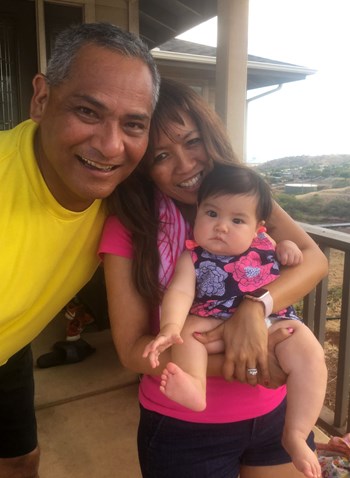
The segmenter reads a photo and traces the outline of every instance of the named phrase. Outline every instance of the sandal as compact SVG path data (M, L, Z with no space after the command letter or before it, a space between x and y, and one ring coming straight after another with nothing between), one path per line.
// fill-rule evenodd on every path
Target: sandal
M68 341L64 341L56 342L53 346L53 351L49 353L41 355L37 360L37 366L40 368L47 368L62 365L70 364L79 362L83 360L90 355L94 353L97 350L91 346L84 340L80 338L80 339L72 342Z

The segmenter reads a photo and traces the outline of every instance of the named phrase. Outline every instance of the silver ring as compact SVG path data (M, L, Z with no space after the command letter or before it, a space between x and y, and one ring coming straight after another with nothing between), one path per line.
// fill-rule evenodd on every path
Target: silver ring
M254 376L255 376L259 373L258 372L257 368L248 368L247 371L248 374Z

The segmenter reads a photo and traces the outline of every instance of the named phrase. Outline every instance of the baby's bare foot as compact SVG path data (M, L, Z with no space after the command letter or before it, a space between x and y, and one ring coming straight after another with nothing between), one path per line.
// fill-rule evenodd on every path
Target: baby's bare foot
M284 447L292 459L294 466L308 478L321 478L321 468L317 456L309 447L304 439L300 437L290 436L284 436L282 442Z
M170 361L162 372L160 390L170 399L194 411L203 411L206 407L206 401L205 390L201 381L185 372L175 364Z

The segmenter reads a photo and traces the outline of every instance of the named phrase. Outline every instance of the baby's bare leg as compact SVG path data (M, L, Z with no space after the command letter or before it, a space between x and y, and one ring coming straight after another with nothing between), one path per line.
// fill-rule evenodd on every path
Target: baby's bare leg
M276 346L275 351L279 363L287 376L287 408L282 443L286 450L290 455L296 468L308 478L316 478L321 477L321 470L316 456L308 446L306 440L317 420L323 404L326 389L327 373L323 349L309 328L300 322L283 320L270 327L269 334L278 328L291 326L294 330L293 335Z
M161 381L160 390L169 398L186 407L196 411L204 410L206 406L206 378L208 353L205 346L196 340L193 336L193 332L198 331L207 331L219 325L220 321L215 319L211 319L196 317L192 317L187 319L181 334L184 341L182 345L173 345L171 350L172 362L168 363L161 376ZM222 351L223 345L222 343L222 349L216 346L215 350Z

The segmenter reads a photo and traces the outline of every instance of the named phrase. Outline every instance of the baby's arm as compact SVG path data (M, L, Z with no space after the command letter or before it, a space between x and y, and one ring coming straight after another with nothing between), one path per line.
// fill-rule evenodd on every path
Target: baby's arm
M276 254L277 258L282 265L287 266L295 266L301 264L303 260L303 255L301 251L297 245L293 242L289 240L283 240L276 245Z
M195 291L195 272L192 260L188 251L185 251L180 257L177 263L174 275L167 291L165 292L161 308L160 331L156 338L149 343L145 348L142 356L149 359L153 368L159 367L159 362L158 358L161 353L173 344L182 343L182 339L180 334L188 314L194 299Z

